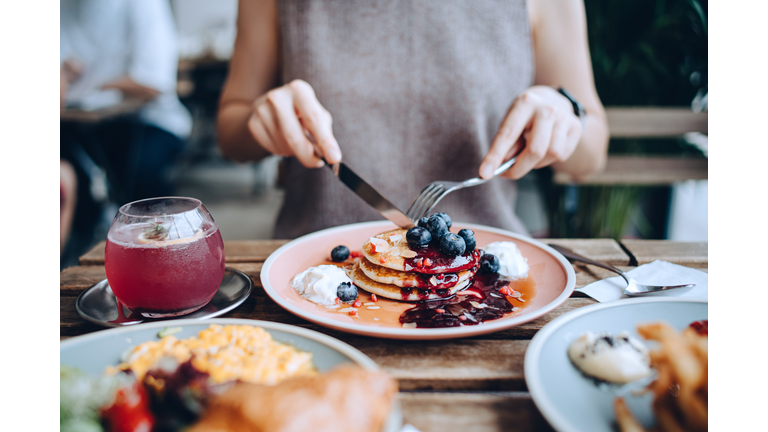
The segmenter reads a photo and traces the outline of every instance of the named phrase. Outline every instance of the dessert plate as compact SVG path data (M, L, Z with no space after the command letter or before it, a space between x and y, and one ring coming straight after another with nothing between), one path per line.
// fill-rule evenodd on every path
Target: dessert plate
M569 360L567 350L571 342L587 331L617 333L626 330L631 336L643 341L635 330L638 324L663 321L680 331L694 321L708 319L708 301L698 300L654 297L650 298L630 299L584 307L562 315L545 326L535 335L526 351L524 363L525 380L533 400L543 415L556 430L563 432L567 431L614 432L615 418L613 408L615 392L596 386L594 381L584 376ZM652 400L652 394L635 395L630 392L622 396L636 418L649 430L654 422L650 405ZM649 349L654 346L649 342Z
M398 228L392 223L385 220L347 225L323 230L300 237L282 246L269 256L261 269L261 280L267 294L284 309L298 316L320 325L349 333L393 339L448 339L489 333L516 326L533 320L551 311L564 302L572 294L575 284L575 274L572 267L565 258L553 249L535 240L503 230L479 225L455 222L452 231L468 228L474 231L478 249L494 241L510 241L515 243L530 266L529 276L534 293L528 297L521 310L495 320L486 321L480 324L446 328L403 328L399 321L400 315L415 304L379 298L372 311L365 306L358 309L357 317L318 305L300 297L289 284L294 276L310 267L330 263L330 252L335 246L344 245L353 251L361 249L363 244L371 237L384 231ZM360 289L359 299L365 302L371 302L369 294Z
M321 373L343 363L353 363L369 370L379 370L377 364L364 354L351 346L329 336L310 330L290 325L265 321L225 318L202 321L195 319L179 319L172 321L146 323L125 328L110 329L68 339L60 342L60 364L75 367L92 376L98 376L104 373L107 367L119 365L122 354L127 350L143 342L159 340L158 333L167 326L180 327L180 331L173 334L178 340L194 336L212 324L224 325L247 325L260 327L269 332L276 341L288 344L313 354L313 363ZM397 432L402 425L402 413L399 403L395 403L385 425L384 432Z
M233 268L226 267L221 284L211 301L201 309L188 314L172 318L158 319L147 318L124 307L122 311L118 310L117 301L106 279L99 282L88 288L80 294L75 304L77 312L85 319L96 324L108 327L116 327L139 324L139 323L183 319L204 319L216 317L228 312L243 303L248 297L253 288L253 283L248 275Z

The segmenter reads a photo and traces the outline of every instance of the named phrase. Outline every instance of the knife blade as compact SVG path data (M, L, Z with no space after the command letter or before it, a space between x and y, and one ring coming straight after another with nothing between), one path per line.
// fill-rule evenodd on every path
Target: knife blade
M387 219L394 223L401 228L408 229L416 225L400 210L385 198L381 194L344 164L340 162L329 166L336 177L357 195Z

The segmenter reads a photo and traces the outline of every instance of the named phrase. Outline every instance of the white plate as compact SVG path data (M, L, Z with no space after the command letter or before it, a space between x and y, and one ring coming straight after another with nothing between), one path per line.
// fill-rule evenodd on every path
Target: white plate
M524 366L526 384L535 403L544 416L555 429L562 432L580 431L589 432L614 432L615 418L613 410L614 393L599 388L588 378L578 371L568 358L567 349L573 340L588 331L617 333L626 329L630 335L642 340L635 331L638 324L662 321L681 331L692 322L708 319L708 302L704 300L661 298L644 298L624 300L584 307L560 316L545 326L535 335L526 351ZM635 416L646 428L650 428L654 423L650 405L652 398L650 394L643 396L623 396Z
M495 320L490 320L480 324L446 328L403 328L398 320L401 313L412 305L379 297L380 309L375 311L360 307L357 318L315 304L299 296L288 283L294 276L310 267L327 263L332 249L338 245L345 245L353 251L361 249L363 244L371 237L382 232L396 228L390 221L378 221L347 225L323 230L300 237L284 245L271 254L262 267L260 277L266 293L279 305L291 313L318 324L344 332L377 337L400 339L442 339L464 337L489 333L516 326L533 320L553 310L570 297L575 285L575 274L573 268L563 256L552 248L530 238L503 230L484 226L455 222L452 231L468 228L474 231L478 249L494 241L510 241L515 243L527 259L530 268L529 275L535 284L535 297L527 300L520 311ZM360 290L362 301L367 301L368 294Z
M379 370L377 364L363 353L349 345L331 337L311 330L280 323L242 319L223 318L201 321L197 319L174 320L140 324L101 331L64 340L60 344L60 363L75 367L93 376L101 376L108 366L117 366L120 362L120 356L128 349L146 341L159 340L157 333L165 327L182 327L181 331L173 335L179 339L195 336L212 324L227 325L249 325L261 327L271 334L274 340L291 345L301 350L313 353L313 362L321 373L343 363L354 363L368 370ZM397 431L402 425L402 414L399 403L396 403L384 428L384 432Z

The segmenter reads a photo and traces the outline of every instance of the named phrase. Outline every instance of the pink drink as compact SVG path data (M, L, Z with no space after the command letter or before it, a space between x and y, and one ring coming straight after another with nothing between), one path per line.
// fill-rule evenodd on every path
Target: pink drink
M215 294L223 278L225 262L222 239L216 224L204 223L195 235L186 238L152 241L141 238L150 225L146 224L125 225L109 232L105 252L105 263L107 278L115 296L128 308L149 317L167 317L190 313L206 305Z

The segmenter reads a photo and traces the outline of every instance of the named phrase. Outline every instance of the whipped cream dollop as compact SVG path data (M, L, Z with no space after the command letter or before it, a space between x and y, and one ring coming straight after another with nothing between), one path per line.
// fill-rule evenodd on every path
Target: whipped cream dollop
M339 285L344 282L353 283L342 268L332 265L322 265L311 267L295 276L290 283L291 287L302 297L315 303L322 305L334 305L337 297L337 290Z
M521 252L514 242L506 241L492 242L481 249L486 253L494 255L499 259L500 265L499 274L514 279L526 277L529 269L526 258L522 256Z
M638 340L631 337L626 331L615 335L604 333L587 332L578 338L569 346L568 355L571 361L585 374L604 381L620 384L624 384L651 375L650 359L647 348Z

